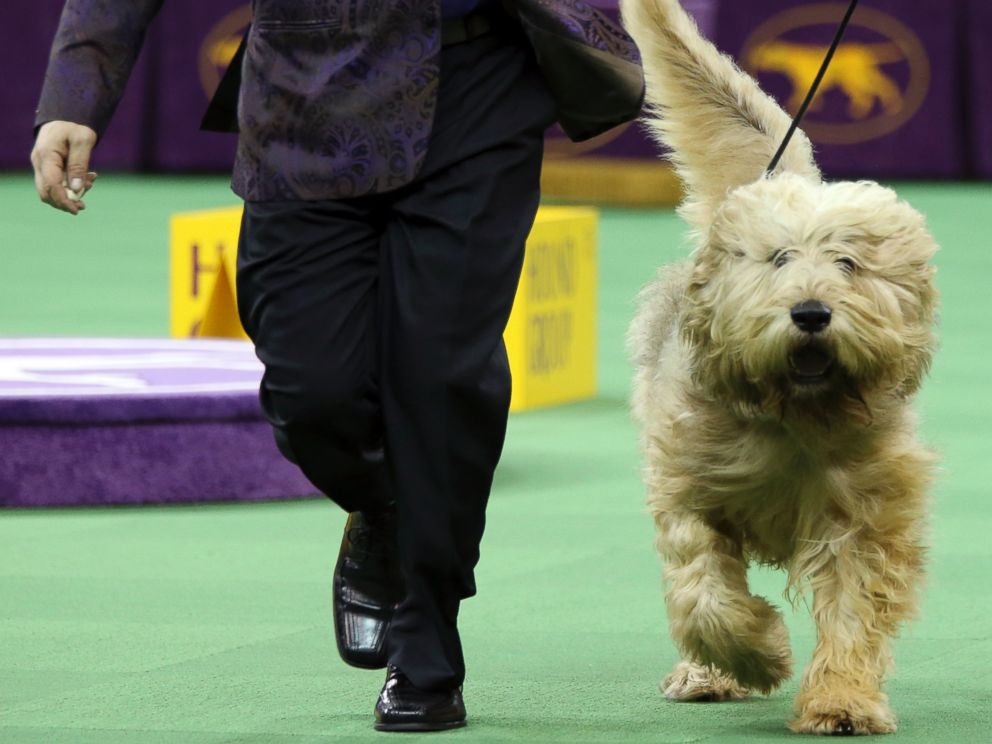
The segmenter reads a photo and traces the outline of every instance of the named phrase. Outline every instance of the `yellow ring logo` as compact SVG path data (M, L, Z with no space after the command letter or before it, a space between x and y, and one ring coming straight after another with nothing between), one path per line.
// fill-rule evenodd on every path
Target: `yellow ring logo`
M223 17L209 32L200 47L198 63L200 81L207 98L211 97L219 84L222 76L232 59L251 20L251 5L246 5Z
M858 144L888 135L906 124L922 106L931 85L931 66L925 49L916 34L898 19L874 9L861 7L854 15L848 37L854 29L867 30L873 38L871 42L847 41L841 44L801 127L815 143L836 145ZM846 9L845 5L827 3L805 6L780 13L759 26L746 41L740 55L744 68L754 76L782 75L789 79L792 92L784 106L794 114L809 90L828 48L828 44L808 44L790 40L789 34L815 26L837 27ZM832 91L841 93L848 101L841 117L838 110L826 111L825 96ZM826 112L835 116L833 121L826 119Z

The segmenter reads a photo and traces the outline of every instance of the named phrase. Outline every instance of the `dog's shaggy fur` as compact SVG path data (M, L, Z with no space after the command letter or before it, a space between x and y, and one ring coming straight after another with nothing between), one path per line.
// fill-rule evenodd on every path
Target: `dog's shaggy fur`
M937 297L930 260L937 248L920 214L877 183L823 183L806 137L799 132L774 175L763 173L790 122L788 115L703 37L676 0L624 0L622 16L643 53L648 85L649 126L670 149L689 196L680 211L690 224L697 244L689 262L669 268L645 290L629 337L637 368L632 407L642 426L649 497L662 554L671 632L684 657L661 687L674 700L722 700L771 691L792 674L788 634L779 610L749 591L746 569L752 561L785 568L792 599L810 593L819 638L795 705L794 731L821 735L894 732L897 723L882 689L896 627L914 613L924 562L923 538L927 493L935 458L917 439L911 401L930 365Z

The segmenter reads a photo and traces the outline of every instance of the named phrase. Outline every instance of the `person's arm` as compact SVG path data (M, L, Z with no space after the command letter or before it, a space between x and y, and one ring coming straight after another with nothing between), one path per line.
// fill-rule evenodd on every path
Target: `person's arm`
M79 198L91 187L96 176L88 171L91 151L106 128L117 106L144 39L146 29L164 0L67 0L54 41L35 122L37 137L31 156L37 191L43 202L74 215L86 207ZM65 183L75 194L66 193Z

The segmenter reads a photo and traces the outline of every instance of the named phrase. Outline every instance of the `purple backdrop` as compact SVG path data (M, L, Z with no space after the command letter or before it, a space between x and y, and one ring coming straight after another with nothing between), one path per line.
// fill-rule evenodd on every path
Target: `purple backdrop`
M965 125L957 75L959 15L964 7L961 2L909 3L902 0L870 0L861 3L822 87L822 94L805 119L803 127L814 141L822 169L835 176L856 176L868 173L899 177L953 177L965 174ZM797 3L792 0L750 0L746 3L721 3L718 44L739 59L744 68L756 75L763 87L792 110L805 95L848 2Z
M975 174L992 179L992 2L988 0L970 0L968 19L968 43L969 55L967 68L970 79L968 108L972 111L971 144Z
M156 128L153 135L156 145L150 155L150 168L164 170L229 170L234 159L236 137L230 134L198 132L200 120L226 66L245 30L249 19L249 8L244 0L214 0L198 2L165 2L156 24L156 44L159 68L164 72L158 76ZM198 30L194 35L188 32L189 28Z
M911 3L900 0L864 0L833 71L847 76L828 83L821 108L810 113L807 129L815 141L823 169L832 176L915 177L958 177L977 173L992 178L992 24L992 4L987 0L950 0L940 3ZM99 147L95 163L99 169L226 170L233 160L234 137L196 131L209 94L245 25L247 0L169 0L153 27L116 118ZM763 85L784 102L805 84L846 0L749 0L745 3L714 0L684 0L706 33L758 74ZM26 168L31 142L31 125L48 51L62 4L61 0L39 0L35 2L4 2L0 8L0 68L11 73L0 90L0 168ZM656 150L635 124L575 147L553 131L549 138L548 157L656 157ZM591 0L612 16L616 16L616 0ZM835 17L818 15L825 6L834 8Z

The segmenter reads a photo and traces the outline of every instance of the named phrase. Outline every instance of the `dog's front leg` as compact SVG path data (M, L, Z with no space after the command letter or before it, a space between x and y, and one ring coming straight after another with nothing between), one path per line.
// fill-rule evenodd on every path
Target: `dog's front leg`
M820 560L809 576L814 595L813 612L818 632L818 641L811 664L805 672L801 692L795 704L796 718L789 725L795 732L816 734L878 734L896 731L896 721L882 687L884 674L891 662L890 639L895 635L898 623L912 614L916 603L915 591L922 572L923 554L917 535L918 526L912 519L893 522L899 529L887 534L861 532L822 541Z
M666 599L672 636L687 660L703 666L711 665L731 677L741 686L768 693L791 675L791 655L788 636L781 614L763 598L751 595L747 586L746 565L740 543L707 525L699 513L686 511L674 512L664 511L656 514L659 549L665 561Z

